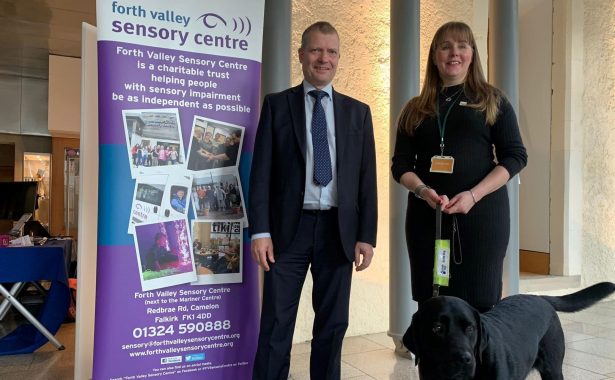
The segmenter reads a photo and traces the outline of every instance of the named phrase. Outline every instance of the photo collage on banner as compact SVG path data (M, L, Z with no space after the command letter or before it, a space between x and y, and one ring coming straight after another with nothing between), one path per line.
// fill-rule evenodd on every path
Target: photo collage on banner
M240 254L240 248L242 244L241 222L235 221L219 221L215 222L193 221L193 243L194 253L199 275L197 284L203 285L208 284L230 283L241 282L241 262L243 258Z
M196 270L190 245L190 232L188 228L188 196L192 181L192 175L186 171L186 164L178 109L151 110L126 110L122 111L128 159L132 177L136 180L130 218L127 224L127 232L134 235L136 256L140 263L139 268L142 272L142 291L151 290L196 281ZM172 240L174 249L170 250L168 244L170 237L163 231L160 236L161 241L154 244L159 246L158 251L166 259L161 259L166 265L162 266L158 265L158 259L146 253L157 251L146 246L146 231L168 228L172 220L175 225L180 222L183 227ZM180 236L186 240L184 245L178 244ZM162 252L162 245L169 252ZM176 260L170 260L169 256L174 256ZM156 261L156 265L152 265L152 260ZM135 234L136 225L139 233Z
M251 259L244 189L247 185L260 105L260 80L264 0L228 0L220 2L150 0L146 2L97 0L99 112L99 202L96 312L93 379L159 378L188 379L250 379L258 334L259 292L258 268Z
M141 270L141 286L143 291L157 289L190 282L195 280L195 264L192 253L188 227L185 218L135 226L135 235L137 259Z
M156 110L123 110L124 129L126 136L126 142L132 177L136 179L139 175L156 174L166 174L185 170L186 164L178 109L160 109Z
M194 174L191 192L193 211L198 220L214 221L230 219L243 222L243 226L248 227L243 194L238 168L239 161L245 133L245 128L195 116L192 130L188 161L188 171Z

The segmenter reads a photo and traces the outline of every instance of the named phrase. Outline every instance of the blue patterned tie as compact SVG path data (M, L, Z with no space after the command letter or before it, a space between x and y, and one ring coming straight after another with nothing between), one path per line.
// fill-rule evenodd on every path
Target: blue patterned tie
M315 183L324 187L331 181L332 177L331 161L327 137L327 127L324 109L320 100L328 94L324 91L318 90L312 90L308 94L316 99L313 110L312 123L311 128L314 158L314 169L313 178Z

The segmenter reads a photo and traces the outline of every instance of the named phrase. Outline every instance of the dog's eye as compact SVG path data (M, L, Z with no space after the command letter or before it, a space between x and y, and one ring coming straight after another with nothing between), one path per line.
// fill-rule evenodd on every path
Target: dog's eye
M471 325L470 325L468 326L467 326L465 330L466 334L470 334L474 332L475 331L475 327Z
M443 331L443 327L441 323L434 323L432 330L434 334L438 335L442 334Z

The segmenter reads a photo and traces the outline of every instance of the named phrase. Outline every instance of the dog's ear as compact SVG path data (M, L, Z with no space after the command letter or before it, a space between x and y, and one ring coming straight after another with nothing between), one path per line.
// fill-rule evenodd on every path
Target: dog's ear
M477 341L475 347L475 357L479 363L482 362L482 355L485 350L488 346L490 337L478 311L478 310L473 311L475 315L477 334Z
M417 311L412 318L411 324L406 331L402 339L404 346L410 350L415 357L415 366L418 365L420 357L419 332L420 311Z

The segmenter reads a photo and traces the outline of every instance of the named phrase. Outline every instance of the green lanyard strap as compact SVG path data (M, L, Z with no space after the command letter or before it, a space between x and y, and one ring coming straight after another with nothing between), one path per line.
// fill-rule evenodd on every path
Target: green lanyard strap
M455 104L463 92L462 90L455 98L452 102L444 116L444 120L441 122L440 118L439 107L439 101L436 101L436 113L438 126L441 140L440 144L441 156L444 156L444 137L446 125L447 120L450 113Z

